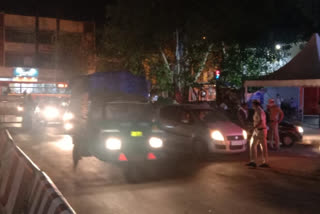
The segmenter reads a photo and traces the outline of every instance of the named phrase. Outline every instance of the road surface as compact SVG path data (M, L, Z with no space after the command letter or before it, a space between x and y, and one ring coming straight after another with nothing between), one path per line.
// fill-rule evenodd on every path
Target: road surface
M245 155L219 156L215 157L209 162L201 165L186 161L177 164L169 163L163 167L169 169L157 173L153 170L150 174L158 176L158 179L151 178L137 184L129 184L126 180L121 169L93 158L86 158L80 161L78 168L74 171L71 156L72 144L70 136L60 134L54 129L47 129L47 133L43 137L32 134L15 130L13 136L16 143L39 167L49 175L77 213L82 214L92 213L97 214L103 213L122 214L165 214L177 214L210 213L223 214L240 213L249 214L253 213L264 214L288 213L292 214L305 213L313 213L318 214L320 210L320 184L316 181L278 174L266 169L249 169L244 166Z

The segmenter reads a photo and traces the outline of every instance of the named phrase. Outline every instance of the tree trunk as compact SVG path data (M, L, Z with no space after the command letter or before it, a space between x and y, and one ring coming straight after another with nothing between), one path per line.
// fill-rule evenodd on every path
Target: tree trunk
M210 44L207 51L204 56L199 69L195 75L194 80L194 82L196 82L200 76L202 72L205 67L209 55L212 50L213 46L213 44Z

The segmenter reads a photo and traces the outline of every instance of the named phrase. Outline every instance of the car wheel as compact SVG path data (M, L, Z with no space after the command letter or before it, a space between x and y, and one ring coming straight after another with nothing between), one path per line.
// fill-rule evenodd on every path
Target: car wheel
M193 159L200 161L204 161L207 160L208 156L208 147L206 143L202 141L198 140L194 141L192 149Z
M290 147L294 145L295 141L294 135L293 137L291 134L286 134L281 137L282 146L286 147Z

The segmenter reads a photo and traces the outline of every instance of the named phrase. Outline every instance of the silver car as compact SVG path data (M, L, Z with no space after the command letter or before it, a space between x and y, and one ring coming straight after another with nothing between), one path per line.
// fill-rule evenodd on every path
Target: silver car
M238 153L246 151L247 141L247 132L229 120L223 111L213 108L208 105L184 104L186 105L170 105L160 108L160 116L161 128L166 131L168 146L171 145L171 149L182 152L192 152L196 157L201 159L206 157L209 153L217 152L220 153Z

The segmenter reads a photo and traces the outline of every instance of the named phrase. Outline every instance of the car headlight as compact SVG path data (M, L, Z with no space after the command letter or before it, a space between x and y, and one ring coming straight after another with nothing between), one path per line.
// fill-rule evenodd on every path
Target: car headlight
M304 132L304 131L303 127L299 126L296 127L296 128L299 133L303 134Z
M157 137L151 137L149 140L149 145L153 148L159 148L163 147L163 140Z
M64 114L63 119L65 121L71 120L75 117L74 116L72 113L68 112Z
M65 123L64 126L65 130L69 131L69 130L73 129L74 125L73 127L73 124L69 123Z
M45 111L43 112L45 117L48 119L50 119L57 118L59 115L59 110L57 108L53 107L47 107L43 110Z
M20 112L24 111L24 107L20 106L19 107L18 105L17 110Z
M214 140L220 141L224 141L224 138L221 132L216 130L216 131L211 132L211 138Z
M122 143L120 139L118 138L110 137L112 138L108 138L105 143L105 147L110 150L120 150L122 145Z
M243 137L246 141L248 137L248 136L247 132L244 130L243 129L242 135L243 133Z

